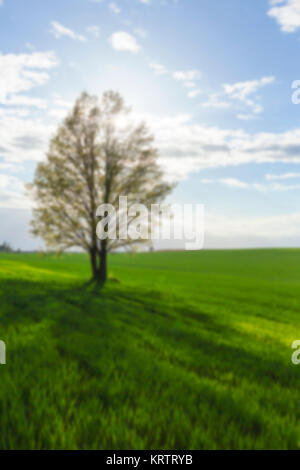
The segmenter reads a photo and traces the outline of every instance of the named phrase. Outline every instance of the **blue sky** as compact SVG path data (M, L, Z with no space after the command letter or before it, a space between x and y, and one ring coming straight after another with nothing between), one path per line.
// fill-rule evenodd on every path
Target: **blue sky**
M15 246L28 249L40 246L41 242L31 238L28 232L31 202L24 196L23 183L31 181L36 163L44 158L49 138L83 89L100 96L106 89L116 89L122 93L137 119L145 119L155 135L161 162L169 179L179 182L169 202L206 204L206 247L300 246L300 106L292 103L292 83L300 78L299 62L300 36L300 1L293 0L115 0L0 0L0 212L2 224L0 240L6 239Z

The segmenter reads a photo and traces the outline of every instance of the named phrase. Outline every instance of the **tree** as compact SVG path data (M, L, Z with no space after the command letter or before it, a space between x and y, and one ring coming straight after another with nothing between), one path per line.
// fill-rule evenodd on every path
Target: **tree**
M119 93L109 91L104 94L100 103L96 97L83 93L76 102L72 111L63 122L50 142L46 161L38 164L33 182L29 188L37 203L33 212L32 231L36 236L41 236L48 246L62 251L74 247L80 247L89 253L93 279L102 284L107 280L107 253L122 247L134 245L145 240L117 239L97 239L96 229L99 219L96 214L97 207L103 204L110 204L118 210L120 196L127 196L129 209L133 204L142 204L149 208L153 204L161 203L170 191L171 186L163 181L163 175L157 163L157 152L153 145L153 137L143 122L137 125L129 122L128 116L130 112ZM137 215L128 219L127 225L132 223Z

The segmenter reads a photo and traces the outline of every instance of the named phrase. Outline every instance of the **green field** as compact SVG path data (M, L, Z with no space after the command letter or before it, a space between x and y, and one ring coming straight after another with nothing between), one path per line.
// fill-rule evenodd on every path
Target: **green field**
M19 254L0 256L0 339L5 341L7 349L7 364L0 366L0 449L277 449L300 448L300 367L291 364L292 342L300 337L300 250L252 250L246 251L212 251L176 253L116 254L109 257L110 280L100 292L84 284L89 279L89 265L86 255L70 254L63 257Z

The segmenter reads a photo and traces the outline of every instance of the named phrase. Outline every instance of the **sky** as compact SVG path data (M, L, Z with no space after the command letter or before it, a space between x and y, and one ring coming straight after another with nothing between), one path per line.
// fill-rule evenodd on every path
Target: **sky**
M24 184L32 180L37 162L44 160L49 140L82 91L101 96L108 89L118 90L132 108L134 118L144 120L154 134L160 162L168 179L178 183L169 199L170 203L205 205L205 248L230 248L300 246L300 0L115 0L0 0L0 243L6 239L14 248L35 249L42 247L42 241L32 237L28 231L32 204L24 192Z

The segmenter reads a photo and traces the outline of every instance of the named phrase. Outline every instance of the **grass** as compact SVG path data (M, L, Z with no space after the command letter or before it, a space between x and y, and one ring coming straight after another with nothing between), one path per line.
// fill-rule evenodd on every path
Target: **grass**
M300 337L300 250L252 250L172 253L155 253L132 255L121 254L111 255L109 261L111 276L119 279L120 283L110 281L100 293L82 285L90 276L86 255L71 253L60 258L25 254L0 256L0 339L7 343L7 364L0 367L0 449L296 449L300 447L300 368L291 364L292 342Z

